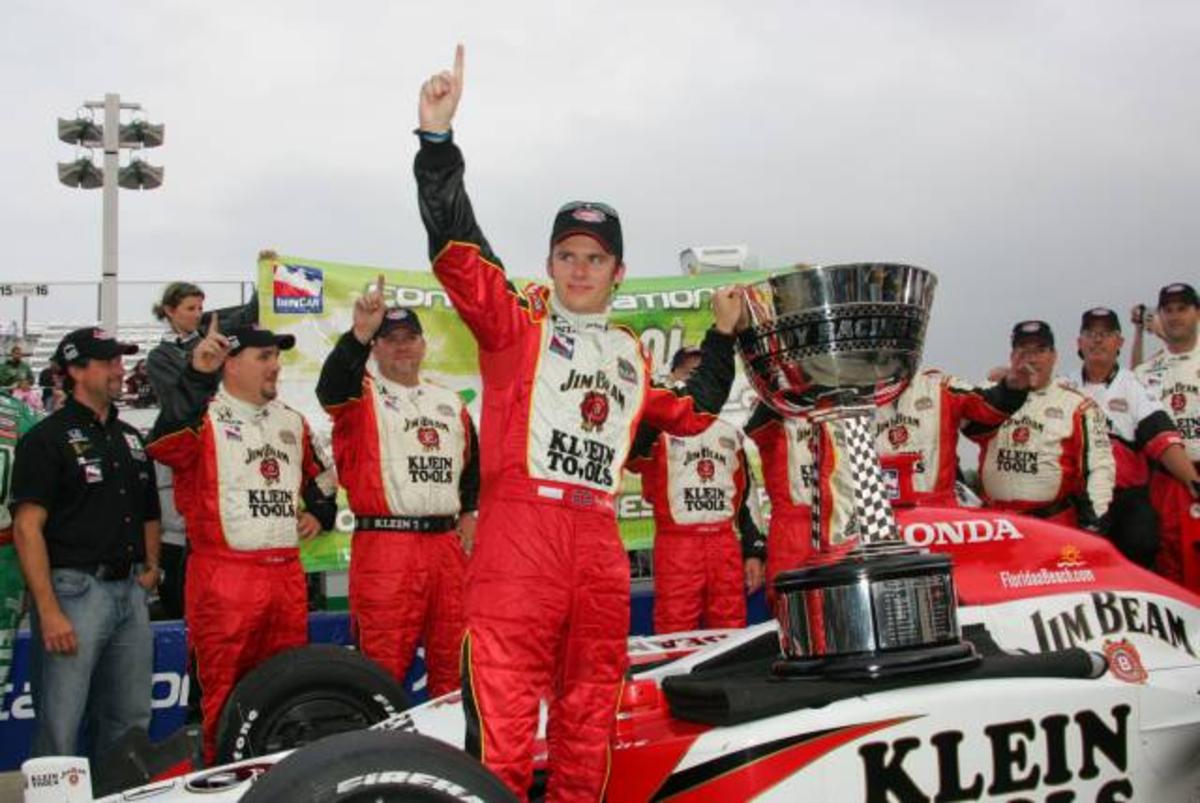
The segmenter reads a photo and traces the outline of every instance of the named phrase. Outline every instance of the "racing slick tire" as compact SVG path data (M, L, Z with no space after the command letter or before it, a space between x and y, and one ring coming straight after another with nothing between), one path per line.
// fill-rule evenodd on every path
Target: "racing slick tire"
M266 803L285 800L300 803L348 803L355 801L422 803L451 803L459 801L513 802L517 800L498 778L471 756L437 740L417 734L382 731L366 731L340 734L325 738L290 755L259 778L241 799L242 803Z
M307 745L332 734L361 730L406 710L412 704L402 686L385 670L357 651L335 645L310 645L281 652L247 674L235 687L224 708L217 728L217 764L225 763Z

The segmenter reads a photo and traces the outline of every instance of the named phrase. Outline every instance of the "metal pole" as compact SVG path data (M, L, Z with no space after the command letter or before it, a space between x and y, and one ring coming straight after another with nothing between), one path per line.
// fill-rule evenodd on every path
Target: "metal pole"
M22 296L22 313L21 340L26 343L28 339L28 303L29 299L28 295Z
M115 337L117 332L118 316L118 204L119 134L121 105L119 94L106 93L104 105L104 129L103 133L104 167L102 236L102 283L100 291L100 322L102 327Z

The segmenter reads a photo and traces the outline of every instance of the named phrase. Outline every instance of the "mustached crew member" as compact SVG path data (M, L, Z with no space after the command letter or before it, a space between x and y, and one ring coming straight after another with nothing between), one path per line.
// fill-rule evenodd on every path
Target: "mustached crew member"
M463 632L463 583L467 558L460 540L473 535L479 483L478 444L473 423L459 395L419 376L427 346L416 310L384 305L382 276L374 289L355 301L353 328L343 335L325 361L317 388L317 396L333 419L333 449L339 477L355 515L355 532L351 542L350 597L351 616L360 650L402 682L420 640L424 641L430 693L434 698L459 687L459 649ZM367 370L368 357L374 357L374 370Z
M185 614L203 693L202 710L205 761L216 759L216 728L227 697L240 678L279 651L307 643L307 593L297 542L333 527L336 511L334 479L318 458L304 417L276 399L281 350L293 348L294 337L247 326L222 335L215 317L206 336L192 351L190 363L181 378L186 416L178 419L164 411L156 422L148 452L175 472L175 503L185 520L190 552L187 568ZM208 375L223 371L216 395L207 399Z
M727 397L733 374L732 334L741 310L741 297L730 288L713 294L717 328L704 339L704 366L683 397L651 386L649 363L634 333L608 323L610 297L624 275L621 224L614 210L601 203L566 204L555 216L547 265L552 286L513 287L476 222L463 182L464 161L449 129L462 89L462 47L452 72L439 73L423 85L420 101L420 150L415 161L419 206L427 232L434 271L479 344L482 384L480 519L466 586L466 633L462 654L466 747L522 798L528 792L541 697L549 697L547 800L600 800L609 767L609 745L625 667L629 608L629 568L617 529L613 499L636 427L642 421L671 434L694 435L709 427Z
M1030 389L1025 404L997 428L969 424L965 433L980 445L979 471L984 499L988 506L1066 524L1106 532L1115 479L1115 466L1104 415L1089 397L1053 378L1057 357L1052 329L1043 321L1032 320L1016 323L1011 335L1010 373L1029 375Z

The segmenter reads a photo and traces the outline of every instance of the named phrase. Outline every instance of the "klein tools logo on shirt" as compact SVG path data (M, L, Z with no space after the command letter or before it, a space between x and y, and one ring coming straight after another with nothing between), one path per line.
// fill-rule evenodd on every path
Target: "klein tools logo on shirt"
M582 419L582 426L585 431L600 431L608 418L609 410L608 398L601 391L590 391L584 395L580 408Z
M419 427L417 433L417 437L418 441L426 451L433 451L440 449L440 439L439 434L435 428L431 427Z
M323 273L321 269L300 265L290 265L276 262L273 267L273 290L274 312L280 314L302 314L323 312Z
M697 462L696 467L697 474L700 480L705 483L712 482L715 476L715 465L713 460L709 458L703 458Z

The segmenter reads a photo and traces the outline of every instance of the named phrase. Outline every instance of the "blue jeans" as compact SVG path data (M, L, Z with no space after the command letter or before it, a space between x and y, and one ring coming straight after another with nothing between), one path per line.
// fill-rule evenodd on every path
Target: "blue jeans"
M74 628L77 644L76 654L46 653L36 609L31 612L30 684L36 716L36 727L31 756L64 755L83 755L76 746L80 727L86 715L93 762L131 727L148 728L151 715L151 694L153 642L145 591L137 584L133 574L126 580L102 581L75 569L60 568L51 570L51 580L58 603Z

